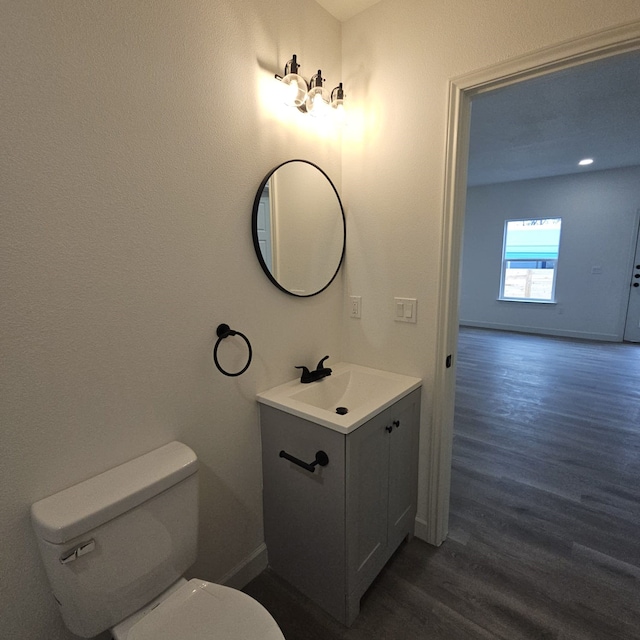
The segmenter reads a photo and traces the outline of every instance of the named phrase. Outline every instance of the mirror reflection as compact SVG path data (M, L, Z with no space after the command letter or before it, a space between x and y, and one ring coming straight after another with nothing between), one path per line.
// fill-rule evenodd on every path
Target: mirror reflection
M273 169L265 178L259 188L254 202L252 224L253 238L257 256L263 269L271 281L279 288L289 294L304 297L314 295L327 288L337 274L343 259L345 240L345 219L341 201L334 185L322 169L310 162L303 160L290 160Z

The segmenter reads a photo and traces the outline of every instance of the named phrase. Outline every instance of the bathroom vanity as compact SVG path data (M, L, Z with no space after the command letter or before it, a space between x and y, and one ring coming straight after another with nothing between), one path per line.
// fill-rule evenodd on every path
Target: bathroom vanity
M359 612L360 598L403 540L413 534L416 508L420 391L421 379L345 364L333 366L334 376L303 386L296 380L259 395L263 462L265 535L270 567L342 623L351 626ZM335 412L338 407L348 408L343 416Z

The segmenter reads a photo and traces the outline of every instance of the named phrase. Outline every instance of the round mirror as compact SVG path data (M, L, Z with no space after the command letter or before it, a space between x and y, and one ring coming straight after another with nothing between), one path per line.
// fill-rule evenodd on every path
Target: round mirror
M316 295L328 287L338 273L344 254L346 227L343 208L337 190L325 172L313 163L303 160L290 160L273 169L261 183L254 201L252 220L252 229L254 245L259 262L269 279L284 292L301 297Z

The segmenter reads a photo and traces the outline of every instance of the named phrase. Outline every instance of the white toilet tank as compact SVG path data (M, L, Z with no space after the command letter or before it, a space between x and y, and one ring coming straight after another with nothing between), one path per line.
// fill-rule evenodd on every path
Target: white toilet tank
M147 603L177 580L195 560L197 547L197 457L190 448L179 442L171 443L33 504L31 510L32 521L48 577L66 625L74 633L82 637L91 637L115 625Z

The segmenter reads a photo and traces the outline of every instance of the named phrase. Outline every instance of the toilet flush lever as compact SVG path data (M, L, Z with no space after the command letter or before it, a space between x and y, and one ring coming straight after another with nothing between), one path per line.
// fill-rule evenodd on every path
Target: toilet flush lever
M78 545L77 546L61 555L59 560L61 564L67 564L74 561L78 558L91 552L95 550L95 540L91 538L91 540L83 542Z

